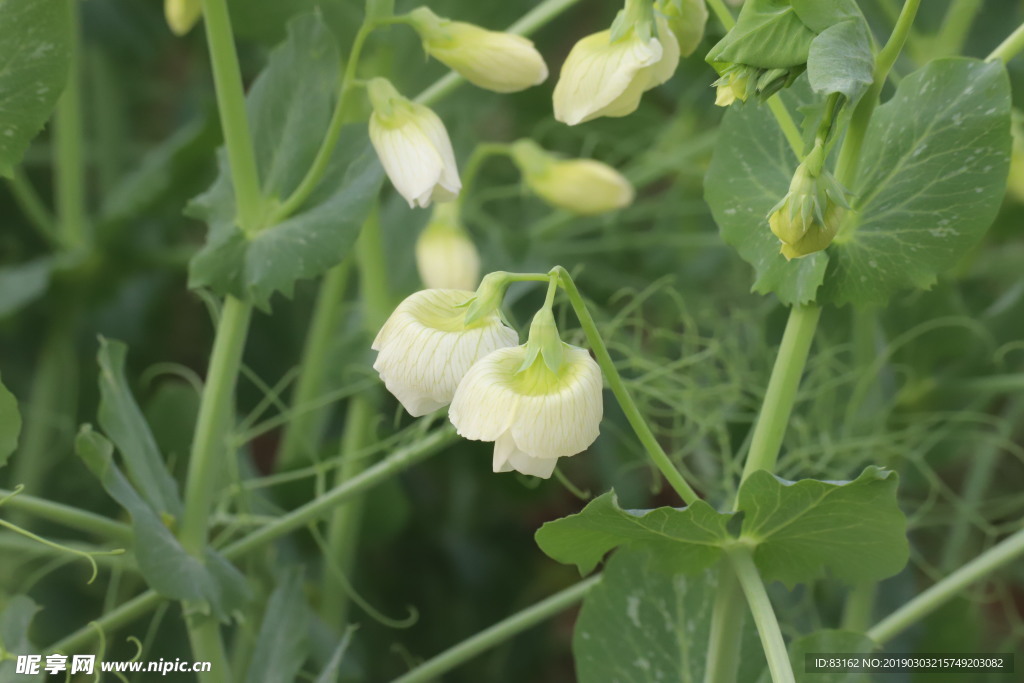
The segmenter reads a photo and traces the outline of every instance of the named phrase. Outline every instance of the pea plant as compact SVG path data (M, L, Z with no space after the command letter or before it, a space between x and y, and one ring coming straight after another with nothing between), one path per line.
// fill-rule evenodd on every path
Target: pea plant
M152 680L156 673L197 681L565 681L840 682L866 679L853 658L897 659L905 672L950 652L943 680L1004 680L1024 639L1019 556L1024 555L1020 353L1024 302L1020 230L1024 148L1013 109L1013 59L1024 47L1021 10L1001 1L626 0L623 6L574 0L526 3L396 2L166 0L162 7L119 0L0 0L0 171L5 183L0 279L0 463L7 488L0 489L0 680Z

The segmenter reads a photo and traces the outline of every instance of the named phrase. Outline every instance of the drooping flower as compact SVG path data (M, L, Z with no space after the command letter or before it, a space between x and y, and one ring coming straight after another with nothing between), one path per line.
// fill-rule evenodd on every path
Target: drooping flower
M529 39L513 34L488 30L472 24L439 17L426 7L421 7L409 13L408 17L422 39L424 48L428 54L465 77L470 82L479 87L501 93L517 92L541 83L548 77L548 69L542 57Z
M371 141L386 172L396 189L408 202L410 207L428 207L432 201L452 201L462 188L450 139L442 121L431 109L404 97L397 92L390 82L382 78L375 78L368 81L367 88L373 108L369 123L369 130Z
M165 0L164 5L165 16L168 26L175 35L182 36L188 33L202 15L202 9L201 0Z
M468 290L476 288L480 279L480 257L475 245L459 219L457 203L444 203L435 206L430 220L419 236L415 249L416 261L421 280L426 287L437 289L459 289Z
M551 317L550 310L541 310L531 327L530 341L524 345L496 350L473 365L457 389L449 411L450 419L460 435L468 439L494 442L493 472L516 472L549 479L559 458L575 455L589 447L597 437L603 413L601 371L586 350L566 344L556 337L538 342L537 325L553 330L554 319L539 320L541 316Z
M528 187L535 193L551 205L581 215L595 215L620 209L632 203L635 193L632 185L623 175L607 164L589 159L562 159L544 150L531 140L523 138L512 145L512 157L519 168Z
M492 351L518 344L518 333L503 324L496 309L483 313L467 325L465 304L476 296L473 291L449 289L427 289L412 294L399 305L381 329L372 345L378 356L373 367L379 373L387 388L414 417L422 416L450 403L458 385L473 364Z
M555 119L570 125L574 125L603 116L622 117L634 112L638 107L643 93L667 81L676 70L680 55L677 39L663 18L659 17L654 23L656 36L638 26L626 27L618 37L612 28L583 38L572 48L563 66L553 96Z

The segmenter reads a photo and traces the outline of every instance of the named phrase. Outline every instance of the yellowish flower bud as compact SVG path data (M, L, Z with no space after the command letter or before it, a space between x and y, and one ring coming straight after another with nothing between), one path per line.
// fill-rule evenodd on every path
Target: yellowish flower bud
M498 310L492 310L470 324L466 323L466 303L474 297L474 292L466 290L442 289L428 289L412 294L399 305L380 331L371 347L379 353L373 368L378 371L387 388L414 417L422 416L450 403L458 385L473 364L492 351L518 344L518 333L503 324Z
M370 139L386 172L396 189L408 202L410 207L428 207L432 201L452 201L461 189L455 157L448 134L440 118L429 108L401 96L385 78L374 78L369 81L367 88L373 109L369 123Z
M747 98L751 75L750 69L743 67L728 69L714 84L717 88L715 104L719 106L728 106L737 101L745 102Z
M632 203L635 193L631 184L623 175L607 164L587 159L561 159L547 152L531 140L525 139L516 142L513 146L512 157L522 173L527 186L535 193L551 205L581 215L595 215L620 209Z
M602 31L583 38L572 48L563 66L553 97L555 119L570 125L574 125L603 116L614 117L626 116L637 109L643 93L667 81L675 72L680 56L679 46L676 38L662 17L656 19L657 36L645 36L634 27L627 28L620 37L614 38L611 30Z
M829 200L823 216L824 224L815 219L804 233L802 237L791 243L782 242L780 253L788 260L803 257L825 249L832 243L842 222L844 209Z
M517 92L541 83L548 77L548 69L542 57L530 40L513 34L487 30L475 25L439 17L425 6L410 12L409 17L413 26L420 35L426 52L479 87L501 93Z
M165 16L168 26L175 35L182 36L188 33L198 21L202 14L201 0L165 0L164 5Z
M417 267L422 281L427 288L473 290L480 282L480 259L476 247L459 220L456 204L452 203L435 205L431 219L418 238L415 250Z

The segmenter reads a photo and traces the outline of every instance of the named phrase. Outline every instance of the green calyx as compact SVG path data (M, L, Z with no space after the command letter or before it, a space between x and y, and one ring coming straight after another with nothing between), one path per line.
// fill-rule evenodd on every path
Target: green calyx
M564 344L559 335L552 311L549 307L544 307L536 313L531 324L528 340L526 345L527 351L526 358L516 373L525 372L532 368L538 359L543 359L543 363L550 372L557 374L564 364Z
M626 0L624 8L617 15L610 28L610 42L616 42L634 34L638 38L646 43L655 35L654 26L654 4L649 0Z
M819 140L811 151L794 172L788 192L771 210L767 218L771 230L782 243L781 253L788 259L804 256L824 249L834 240L843 217L843 210L850 208L845 197L846 191L824 167L825 155L823 143Z
M556 159L553 155L542 148L531 139L526 138L515 141L511 146L511 158L524 176L538 176L544 174Z
M409 117L413 116L413 110L412 103L399 92L387 78L376 77L367 81L366 88L371 105L379 120L386 126L399 126Z
M501 305L508 287L512 281L507 272L498 271L487 274L482 280L474 296L463 305L467 308L464 324L468 327L474 323L495 314L499 314Z
M438 16L426 6L421 6L408 13L406 17L410 25L416 30L424 44L425 48L432 44L442 44L451 40L451 35L446 29L451 20Z

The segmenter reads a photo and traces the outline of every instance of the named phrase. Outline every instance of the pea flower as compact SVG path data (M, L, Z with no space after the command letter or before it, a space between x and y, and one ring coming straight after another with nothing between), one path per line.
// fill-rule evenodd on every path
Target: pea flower
M564 343L558 337L550 309L542 309L534 319L527 344L493 351L472 366L457 389L449 411L449 417L459 434L468 439L494 442L493 472L519 471L524 474L545 478L551 477L559 457L572 456L588 448L597 437L603 413L601 371L587 351Z
M838 232L843 216L843 209L849 208L845 198L845 191L828 171L823 170L824 156L823 145L819 142L797 168L791 180L789 191L778 204L773 207L768 216L769 227L782 244L780 251L787 260L804 256L827 248Z
M624 28L628 14L621 13L613 28L590 35L577 42L566 58L553 97L555 119L571 126L603 116L622 117L634 112L638 107L643 93L665 82L673 75L679 62L680 52L677 39L663 18L659 17L653 24L656 28L656 36L651 33L652 22L641 22Z
M477 287L480 277L480 258L476 247L460 221L456 202L435 205L431 219L418 238L415 249L416 261L421 280L426 287L437 289L456 289L469 290Z
M450 403L458 385L473 364L492 351L518 344L518 333L503 324L496 309L484 313L468 323L466 304L477 296L473 291L450 289L425 289L410 295L395 310L379 332L371 347L378 355L373 367L380 375L386 387L412 416L417 417L427 414Z
M520 170L527 186L536 194L553 206L581 215L595 215L620 209L632 203L635 193L632 185L623 175L607 164L589 159L562 159L546 151L530 139L522 139L512 144L512 158Z
M370 139L387 174L396 189L408 202L410 207L428 207L432 201L452 201L462 188L450 139L442 121L432 110L400 95L386 78L373 78L366 84L373 109L369 123Z
M548 77L548 69L542 57L529 39L513 34L487 30L475 25L439 17L426 7L421 7L409 13L409 20L420 36L425 50L428 54L460 74L476 86L499 93L517 92L542 83Z
M168 26L175 35L182 36L188 33L198 21L202 14L201 0L165 0L164 5L165 16Z

